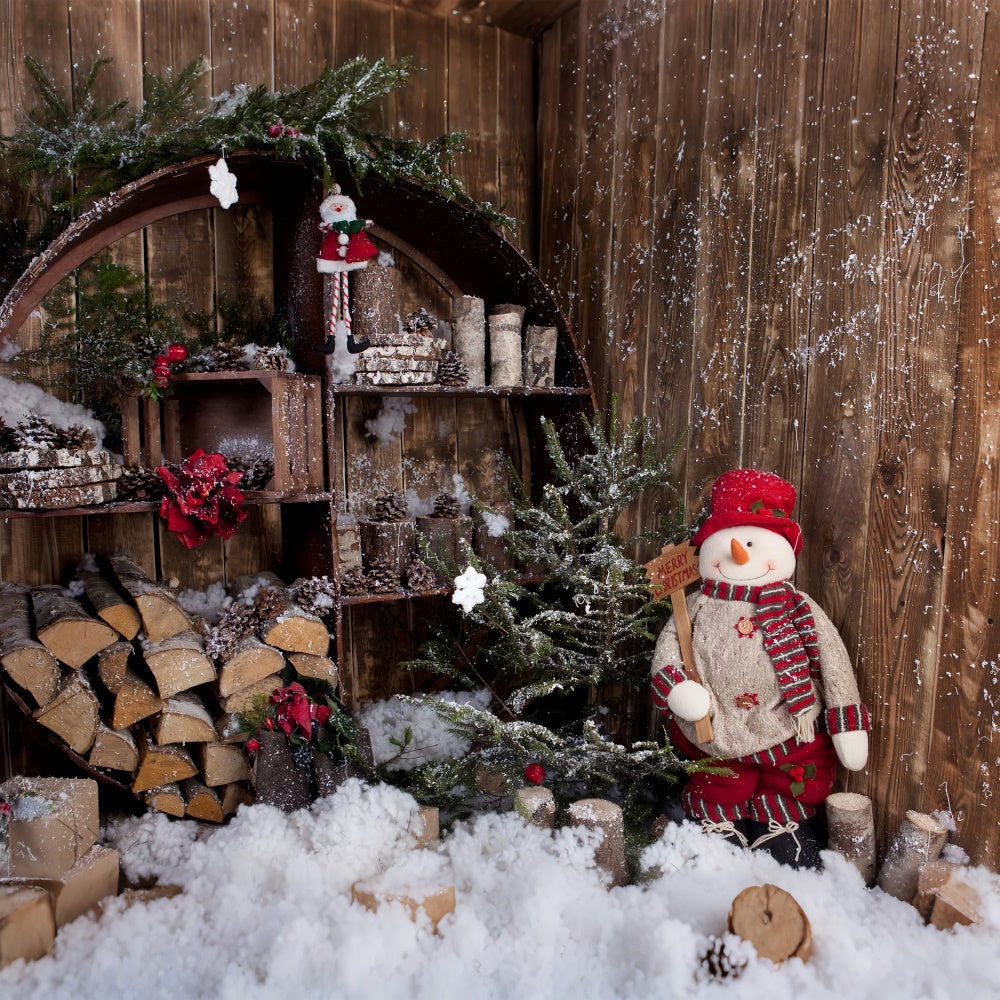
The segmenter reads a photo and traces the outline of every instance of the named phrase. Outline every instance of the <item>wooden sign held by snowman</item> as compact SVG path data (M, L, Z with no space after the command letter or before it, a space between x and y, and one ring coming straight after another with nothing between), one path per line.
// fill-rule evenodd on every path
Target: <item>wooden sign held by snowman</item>
M354 201L342 192L339 185L334 184L330 192L321 203L319 209L321 220L318 227L324 236L316 264L318 273L333 276L332 301L327 328L327 335L323 347L316 349L328 355L328 368L331 380L335 382L348 382L355 371L355 356L369 346L367 342L358 343L352 335L349 302L348 272L366 268L371 259L377 256L378 249L364 231L371 224L371 220L358 220Z
M816 602L790 584L802 544L801 528L791 517L797 493L792 485L774 474L741 468L721 475L712 489L710 515L694 536L702 584L685 602L691 625L691 652L699 680L686 673L677 623L672 619L660 634L654 652L651 688L654 705L672 719L672 735L677 749L693 759L713 757L733 775L692 774L684 793L685 813L750 848L760 845L784 862L818 864L818 841L810 821L833 788L837 759L849 770L861 770L867 764L869 715L861 701L850 658L835 627ZM713 736L705 740L694 725L707 715L712 720Z

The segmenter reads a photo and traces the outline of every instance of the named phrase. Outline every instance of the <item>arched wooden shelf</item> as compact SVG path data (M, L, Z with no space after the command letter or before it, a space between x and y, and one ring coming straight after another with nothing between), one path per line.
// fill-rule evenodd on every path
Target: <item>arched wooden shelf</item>
M373 234L405 257L449 296L478 295L488 304L516 303L525 307L527 323L557 328L556 387L541 390L516 387L373 387L327 384L324 388L324 430L329 450L335 411L365 397L407 396L461 400L504 400L516 426L514 444L531 470L532 489L539 488L551 466L538 425L541 417L553 422L570 456L587 447L579 417L593 414L593 386L572 332L554 298L527 259L474 210L408 181L390 183L373 176L356 185L344 169L337 172L342 188L356 201L359 217L375 219ZM127 185L95 203L34 260L0 304L0 341L16 338L23 323L56 285L76 268L123 237L168 217L219 206L209 190L208 167L218 159L214 154L171 166ZM226 155L230 170L237 176L240 203L272 207L275 301L284 304L297 366L300 371L323 372L323 356L312 349L324 342L323 285L314 263L319 241L316 222L323 189L304 166L263 153L243 151ZM302 558L301 575L331 571L338 577L335 530L339 499L328 453L326 492L296 496L255 496L253 503L281 503ZM343 663L345 617L368 605L385 606L430 596L401 590L397 593L343 598L332 611L331 632L335 632L337 661ZM155 510L156 504L115 503L57 512L0 512L0 517L35 517L122 513ZM79 754L69 753L76 764L124 789L119 777L96 771ZM15 703L30 715L24 696L4 677Z

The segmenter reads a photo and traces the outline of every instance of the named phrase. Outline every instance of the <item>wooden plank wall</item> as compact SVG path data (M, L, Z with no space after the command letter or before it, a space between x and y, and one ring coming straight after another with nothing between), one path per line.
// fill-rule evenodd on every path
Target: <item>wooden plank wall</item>
M797 582L831 614L846 639L875 720L870 764L848 787L873 795L883 850L906 809L953 810L957 841L976 860L1000 868L1000 597L998 593L997 363L993 327L1000 312L997 267L1000 209L996 92L1000 78L1000 9L985 2L822 0L583 0L540 38L539 148L558 152L540 159L540 265L578 329L599 395L621 394L624 411L652 417L664 449L687 433L676 474L689 510L697 514L717 474L739 464L771 469L797 484L805 542ZM634 513L633 525L649 526L655 505Z
M23 61L29 53L44 65L68 100L96 55L114 60L102 76L101 97L142 99L143 69L160 74L204 55L208 67L201 93L205 100L240 83L280 88L306 83L324 68L357 56L399 58L411 54L421 70L382 110L380 128L401 126L407 135L428 139L454 128L468 131L468 149L456 167L473 197L500 205L524 220L513 239L527 252L535 243L535 47L532 40L463 18L442 16L407 0L119 0L99 5L55 0L1 0L0 5L0 132L13 132L20 111L35 104L35 89ZM226 543L216 539L190 553L149 514L0 521L0 578L35 584L66 580L84 551L132 550L149 572L176 578L182 586L198 586L271 565L281 543L277 508L254 507L238 535ZM268 208L240 206L193 213L160 222L116 248L116 254L148 274L155 295L186 304L192 311L211 310L219 291L272 297L271 221ZM451 473L463 471L473 493L484 495L495 488L493 465L482 460L488 444L507 448L505 406L484 415L466 403L425 402L408 421L405 465L400 444L374 447L363 422L379 413L378 400L354 400L345 407L345 435L354 458L378 460L387 487L419 484L430 496L451 484ZM377 610L357 617L347 641L348 662L341 667L354 673L353 691L361 698L382 696L409 683L385 649L385 634L406 632L408 609ZM451 443L451 451L431 474L421 456L421 437ZM24 770L29 766L21 745L5 769ZM420 287L406 301L409 307L444 305L422 300ZM367 505L360 494L350 500L364 513Z

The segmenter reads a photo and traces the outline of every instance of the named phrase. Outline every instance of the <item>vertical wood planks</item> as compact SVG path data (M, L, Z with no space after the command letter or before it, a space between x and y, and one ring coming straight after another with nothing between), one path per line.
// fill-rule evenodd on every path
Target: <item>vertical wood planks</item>
M869 587L862 619L866 662L876 669L892 702L879 716L882 737L869 764L869 783L885 817L879 841L883 845L904 812L923 797L934 699L943 575L940 541L945 525L950 448L955 397L954 371L958 330L951 317L960 289L963 255L959 234L965 224L970 119L953 108L968 108L979 66L985 10L981 4L970 5L962 17L949 18L940 4L911 3L901 11L895 97L890 121L883 270L888 324L875 364L875 467L870 496L866 572ZM956 53L967 59L970 50L976 54L969 66L958 63Z

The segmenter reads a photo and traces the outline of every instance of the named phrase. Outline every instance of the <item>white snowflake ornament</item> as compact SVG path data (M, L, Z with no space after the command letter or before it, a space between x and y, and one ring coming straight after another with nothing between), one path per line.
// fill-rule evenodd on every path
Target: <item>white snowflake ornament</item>
M484 589L487 582L487 577L470 565L465 571L454 579L455 590L452 596L452 602L462 607L464 612L468 613L476 606L484 602Z
M222 208L227 209L238 201L237 184L237 178L229 169L224 157L220 157L216 163L208 167L211 180L210 185L210 193L218 199Z

